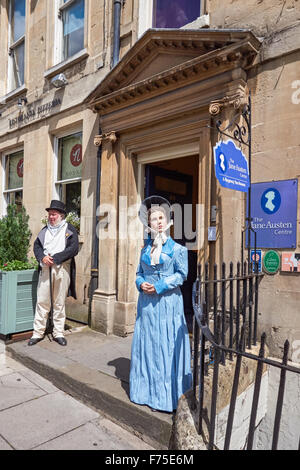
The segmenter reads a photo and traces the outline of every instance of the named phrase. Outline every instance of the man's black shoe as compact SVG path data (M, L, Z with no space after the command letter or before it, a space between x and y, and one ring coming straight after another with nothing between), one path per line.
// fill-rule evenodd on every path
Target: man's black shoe
M31 346L36 344L44 338L32 338L34 337L30 338L29 343L28 341L28 346Z
M65 338L63 337L57 337L55 338L56 337L52 338L60 345L62 346L66 346L67 344L67 342Z

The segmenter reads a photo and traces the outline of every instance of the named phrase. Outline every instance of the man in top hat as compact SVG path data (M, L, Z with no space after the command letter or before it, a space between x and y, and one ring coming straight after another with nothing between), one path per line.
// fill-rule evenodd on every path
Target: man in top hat
M48 213L48 223L40 232L35 240L33 249L36 258L39 263L39 278L37 292L37 302L35 314L33 335L27 344L30 346L37 344L44 337L49 313L51 308L51 299L53 310L53 330L52 334L53 338L59 345L66 346L67 342L64 336L65 314L65 302L67 295L73 296L76 300L75 281L75 262L74 257L77 255L79 246L77 232L75 228L65 220L66 212L64 203L58 200L52 200L50 206L46 210Z

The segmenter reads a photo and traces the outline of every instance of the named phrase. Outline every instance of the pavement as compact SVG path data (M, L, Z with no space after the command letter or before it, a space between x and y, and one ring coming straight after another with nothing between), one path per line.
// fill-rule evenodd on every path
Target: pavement
M16 361L45 379L60 390L57 394L64 392L88 406L109 420L120 426L132 436L140 439L151 448L162 450L168 449L172 431L173 415L168 413L154 412L147 406L140 406L131 402L129 398L129 374L132 334L124 338L111 335L107 336L101 333L95 332L86 326L72 328L66 331L67 346L63 347L45 337L42 341L33 346L27 346L28 340L18 341L6 345L6 354ZM47 400L47 397L41 397L40 400Z
M108 419L99 412L75 399L62 391L50 382L7 355L4 344L0 341L0 450L130 450L151 450L152 448L144 442Z

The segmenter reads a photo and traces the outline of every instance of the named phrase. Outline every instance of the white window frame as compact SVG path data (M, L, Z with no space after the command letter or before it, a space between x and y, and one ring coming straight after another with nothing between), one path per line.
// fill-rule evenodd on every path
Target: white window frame
M63 0L55 0L55 30L54 32L55 36L54 45L55 43L54 50L54 65L64 62L69 61L73 56L67 57L69 58L64 58L63 53L63 47L64 49L63 40L64 42L63 35L63 21L62 19L64 10L72 5L76 0L69 0L65 3L63 3ZM86 0L84 0L84 39L86 32L86 19L87 15L86 11L87 9ZM84 43L81 51L79 51L74 55L76 56L86 49Z
M13 1L9 0L8 8L9 6L8 15L8 63L7 86L7 94L23 86L25 82L25 67L26 53L25 49L26 45L26 1L25 4L25 34L16 41L12 43L11 35L12 11L12 2ZM14 57L14 49L23 43L24 43L24 72L23 70L24 79L23 83L17 85L17 86L13 87L12 82L14 63L13 65Z
M138 33L138 37L140 37L144 34L147 29L153 28L153 0L139 0L139 16ZM205 1L203 0L199 0L200 6L201 7L200 12L200 16L195 21L202 17L204 9L204 5ZM183 25L180 29L184 29Z
M82 127L74 128L59 134L55 135L54 140L54 170L53 175L54 173L53 195L53 199L58 200L62 200L62 196L60 193L59 185L81 182L82 184L82 177L83 176L69 179L59 180L58 181L59 161L59 156L58 152L59 146L59 139L70 136L74 134L81 133L83 138L83 131Z
M3 197L2 206L2 216L5 216L7 213L7 194L20 191L24 192L23 186L18 188L10 189L5 189L6 185L6 177L7 165L6 161L9 156L19 152L23 152L23 159L24 157L24 147L20 147L13 149L2 154L2 193Z

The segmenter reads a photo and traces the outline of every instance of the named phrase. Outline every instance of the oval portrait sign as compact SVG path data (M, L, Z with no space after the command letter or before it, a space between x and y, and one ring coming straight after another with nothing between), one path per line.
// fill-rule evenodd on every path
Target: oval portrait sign
M81 144L77 144L73 146L70 153L70 160L72 165L75 166L79 166L82 162L82 146Z
M273 274L277 273L280 267L280 256L278 252L274 250L269 250L264 254L263 259L263 267L264 271L268 274Z
M19 178L23 178L23 174L24 164L23 158L21 159L20 159L17 165L17 174Z

